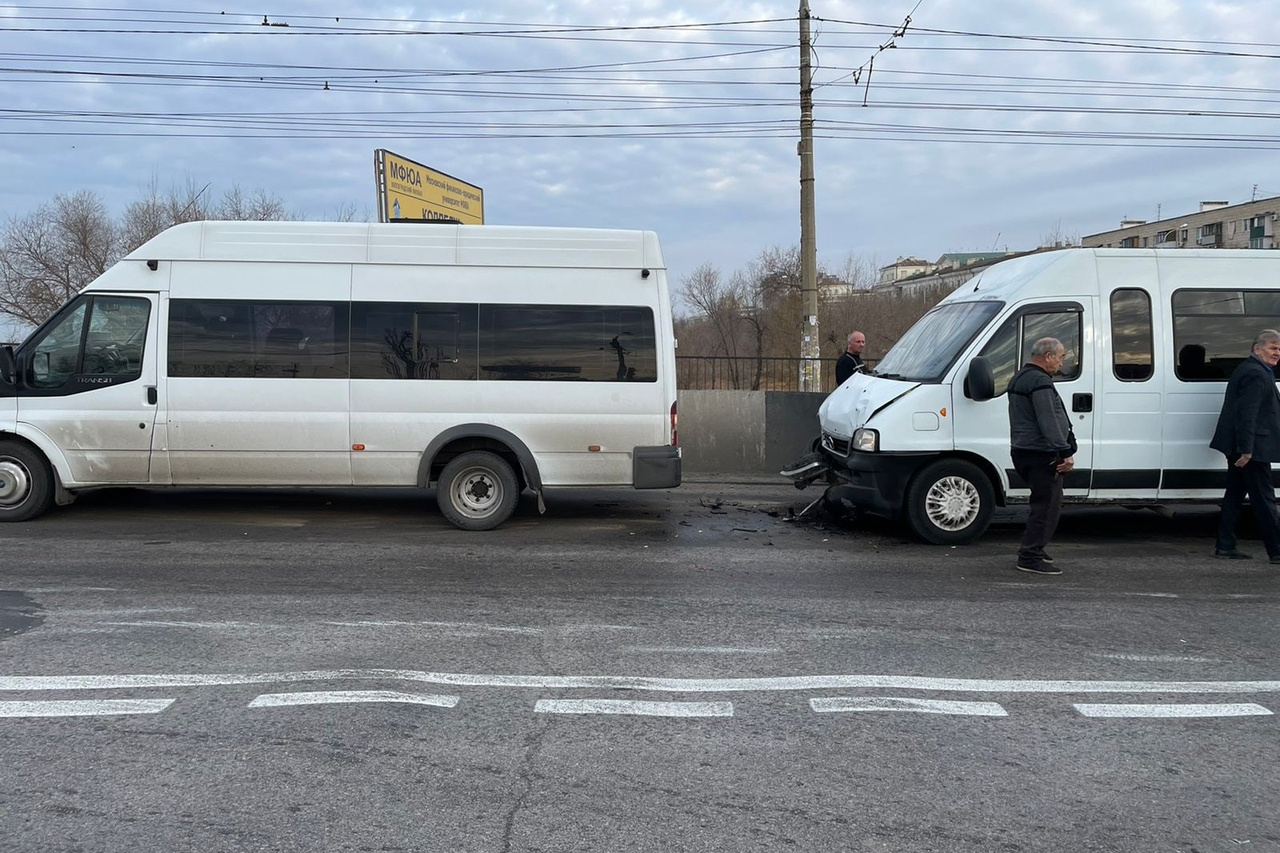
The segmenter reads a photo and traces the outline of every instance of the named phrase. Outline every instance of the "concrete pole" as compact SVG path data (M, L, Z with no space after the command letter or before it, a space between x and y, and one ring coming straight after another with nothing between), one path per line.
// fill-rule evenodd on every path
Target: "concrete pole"
M815 181L813 155L813 95L811 69L810 13L808 0L801 0L799 9L800 53L801 138L798 147L800 159L800 209L801 215L800 246L801 283L803 307L800 387L802 391L822 391L818 312L817 264L815 213Z

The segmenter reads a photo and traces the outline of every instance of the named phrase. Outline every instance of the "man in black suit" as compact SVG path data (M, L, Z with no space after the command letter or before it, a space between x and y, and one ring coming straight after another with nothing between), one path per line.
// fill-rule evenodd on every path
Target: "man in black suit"
M1280 565L1280 535L1271 463L1280 460L1280 396L1276 390L1274 368L1280 360L1280 331L1268 329L1260 332L1254 342L1251 356L1240 363L1229 379L1211 447L1224 453L1229 467L1214 556L1225 559L1249 559L1250 555L1238 550L1235 526L1247 494L1271 563Z

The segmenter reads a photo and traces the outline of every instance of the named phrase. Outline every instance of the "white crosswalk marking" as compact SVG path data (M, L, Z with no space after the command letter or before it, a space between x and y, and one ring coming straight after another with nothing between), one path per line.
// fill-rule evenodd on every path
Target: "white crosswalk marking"
M163 711L173 703L175 699L123 699L119 700L57 700L0 702L0 718L92 716L154 714Z
M1273 712L1262 706L1252 703L1241 703L1219 704L1206 703L1202 704L1079 704L1073 705L1081 715L1088 717L1119 718L1179 718L1261 716L1272 715Z
M868 712L900 712L976 716L1001 717L1008 716L1005 710L999 703L920 699L901 697L832 697L811 699L810 704L813 711L821 713Z
M562 714L603 714L672 717L733 717L733 704L729 702L674 702L591 699L587 700L539 700L535 707L535 713Z
M451 708L457 705L460 697L409 693L390 691L318 691L259 695L249 703L249 708L276 707L321 704L366 703L399 703Z

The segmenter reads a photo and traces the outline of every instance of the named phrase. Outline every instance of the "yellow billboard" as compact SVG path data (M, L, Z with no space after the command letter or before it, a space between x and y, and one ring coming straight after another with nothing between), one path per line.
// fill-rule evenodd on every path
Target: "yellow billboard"
M461 224L483 224L483 192L481 188L383 149L376 149L375 154L375 169L379 200L379 222L419 222L423 221L454 222Z

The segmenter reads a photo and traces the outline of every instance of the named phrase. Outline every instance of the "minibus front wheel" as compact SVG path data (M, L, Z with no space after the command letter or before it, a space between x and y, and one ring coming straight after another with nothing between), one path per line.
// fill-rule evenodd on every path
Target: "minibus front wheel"
M905 496L904 517L913 534L930 543L946 545L968 544L977 539L988 527L994 508L994 489L988 477L977 465L961 459L942 459L926 466L912 479Z
M39 516L50 507L54 499L54 483L52 471L46 461L37 451L19 441L5 440L0 442L0 521L23 521Z
M497 527L513 513L519 499L520 487L512 467L498 455L485 451L470 451L456 456L445 465L437 484L437 502L446 519L459 528L470 530L488 530Z

